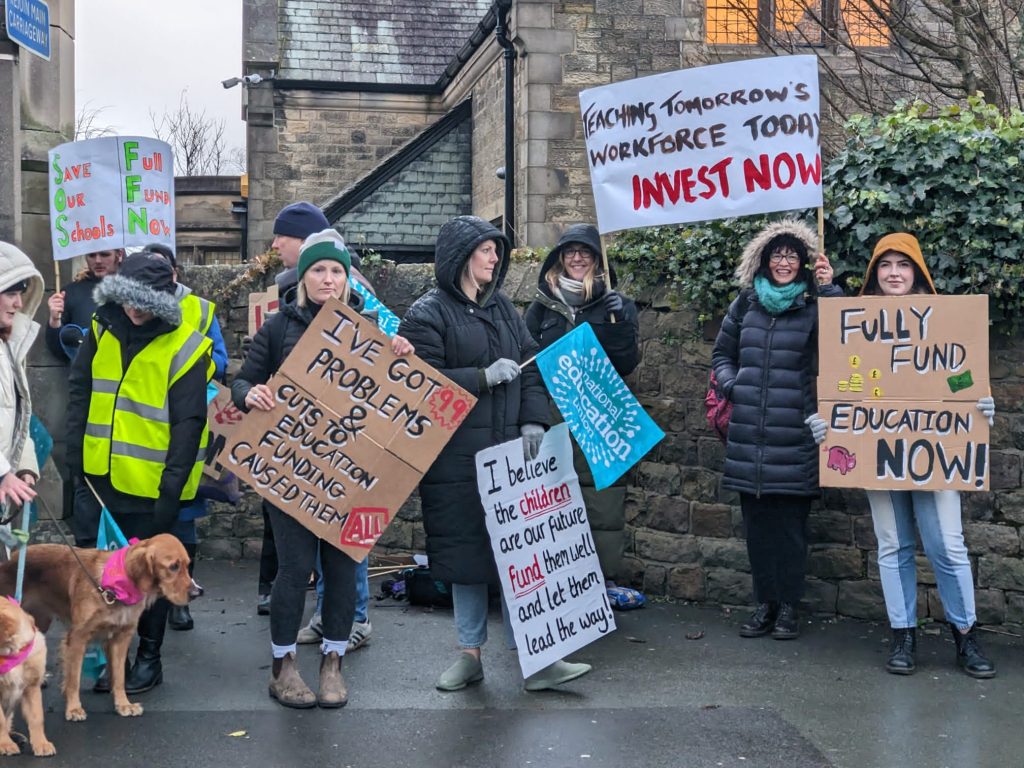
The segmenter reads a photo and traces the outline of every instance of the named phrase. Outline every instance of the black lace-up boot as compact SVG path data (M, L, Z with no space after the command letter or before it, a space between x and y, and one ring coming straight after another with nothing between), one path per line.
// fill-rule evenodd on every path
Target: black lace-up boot
M890 654L886 663L886 670L892 674L903 675L913 674L916 668L915 658L916 646L916 628L900 628L892 630L892 641L890 649Z
M976 679L986 679L994 677L996 674L995 665L983 654L977 634L976 625L973 625L967 633L961 633L956 626L950 625L957 651L957 665L962 667L966 674Z
M739 636L750 638L763 636L771 632L774 627L779 608L778 604L773 602L759 603L751 617L740 627Z

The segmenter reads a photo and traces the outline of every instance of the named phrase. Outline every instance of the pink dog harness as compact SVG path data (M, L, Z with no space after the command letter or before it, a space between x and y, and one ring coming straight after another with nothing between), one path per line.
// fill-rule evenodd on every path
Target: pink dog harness
M0 675L6 674L14 669L24 662L34 648L35 637L33 634L33 638L18 652L9 656L0 655ZM8 595L7 599L14 605L19 605L18 601Z
M134 605L143 600L144 595L126 573L126 555L131 546L139 542L139 538L131 538L127 546L114 551L106 562L101 579L101 587L118 601L125 605Z

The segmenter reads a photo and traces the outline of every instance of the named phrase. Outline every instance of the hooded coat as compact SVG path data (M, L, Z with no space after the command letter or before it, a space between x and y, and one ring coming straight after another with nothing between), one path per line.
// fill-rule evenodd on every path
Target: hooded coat
M500 292L510 261L510 243L495 227L477 217L459 216L443 226L436 242L435 271L437 285L411 305L397 332L415 345L416 355L479 399L420 482L420 494L431 572L435 578L459 584L477 584L495 580L496 571L477 486L475 456L478 451L520 437L520 426L526 423L549 424L548 398L536 365L527 366L514 381L488 389L482 370L500 358L521 362L536 354L537 346L512 302ZM477 246L493 239L501 255L492 280L478 302L466 296L461 287L462 269Z
M625 376L632 372L639 363L639 325L637 308L633 300L623 296L623 308L615 323L610 322L604 307L606 288L602 285L589 302L573 311L564 301L553 293L545 277L550 269L558 263L567 244L577 242L587 245L595 254L600 266L602 251L600 237L596 228L590 225L575 225L568 228L544 261L539 274L537 294L525 313L525 321L533 337L543 350L583 322L589 323L619 375ZM609 264L609 283L613 291L617 284L614 268Z
M802 240L811 256L818 252L816 232L800 222L785 220L770 224L748 244L735 273L742 292L728 310L712 352L712 367L723 394L734 404L727 439L723 487L752 495L814 496L818 494L818 448L804 420L817 410L816 381L818 296L841 296L841 289L831 285L814 292L813 276L806 268L798 279L806 278L811 290L793 301L790 307L775 317L767 312L750 286L763 261L765 248L777 236L787 234Z
M537 294L525 313L525 323L542 350L559 340L581 323L589 323L615 369L623 377L636 369L640 359L638 310L634 301L623 295L623 306L614 323L610 322L604 304L607 289L604 284L596 285L592 300L574 310L553 292L545 276L558 263L568 243L583 243L595 253L597 268L601 268L602 252L600 234L593 225L581 224L568 227L542 265L538 277ZM625 474L611 487L597 492L592 473L584 455L574 442L574 464L580 483L596 549L605 576L613 580L618 577L621 566L625 520L625 490L627 479ZM613 291L618 284L614 268L609 262L608 283Z
M171 386L167 394L170 413L170 442L159 487L159 498L154 500L116 491L108 476L90 476L90 480L110 511L114 516L144 514L154 517L146 536L169 531L177 519L182 491L192 470L207 422L206 386L209 358L203 356ZM130 275L126 266L121 272L105 277L96 288L94 297L98 306L94 318L103 333L112 333L121 346L124 370L151 341L181 325L181 310L167 271L167 291L157 290ZM67 420L67 463L72 479L83 476L83 443L92 393L92 364L98 345L96 333L91 327L70 368ZM155 317L139 326L134 325L122 308L126 305L154 313Z
M12 472L30 472L38 477L39 473L34 444L29 434L32 409L26 369L27 355L38 334L40 326L32 318L42 299L44 288L43 278L27 255L11 244L0 241L0 291L24 280L28 281L28 288L24 295L22 308L15 316L10 335L6 341L0 341L0 476Z

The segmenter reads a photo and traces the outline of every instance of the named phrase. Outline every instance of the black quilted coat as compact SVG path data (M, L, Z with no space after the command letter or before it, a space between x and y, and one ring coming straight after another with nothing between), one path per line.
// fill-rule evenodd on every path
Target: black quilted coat
M397 332L414 344L419 357L480 399L422 479L420 493L430 567L435 578L462 584L493 582L496 572L476 482L475 455L479 450L519 437L523 423L549 424L548 399L536 365L527 366L519 378L488 391L481 371L500 357L520 362L534 355L538 348L512 302L499 292L509 265L509 242L493 225L475 217L459 216L442 227L436 243L435 274L438 285L411 305ZM469 299L460 288L462 267L476 247L487 240L494 240L502 256L494 278L479 304Z
M762 307L754 290L748 290L731 305L714 345L712 363L716 378L733 406L728 435L723 483L724 488L754 495L770 494L814 497L818 492L818 448L804 419L816 411L817 296L809 294L797 298L789 309L774 317ZM787 233L804 240L810 254L816 253L816 233L798 222L784 221L770 225L746 248L737 272L742 287L749 287L760 262L762 249L777 235ZM837 287L821 288L821 297L843 295ZM741 307L749 301L745 314Z

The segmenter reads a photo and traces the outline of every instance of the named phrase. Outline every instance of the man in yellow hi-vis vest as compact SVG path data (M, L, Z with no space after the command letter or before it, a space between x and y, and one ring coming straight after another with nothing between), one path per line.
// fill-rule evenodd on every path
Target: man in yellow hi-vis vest
M126 536L144 538L172 530L182 504L194 499L201 475L208 433L206 421L206 390L211 344L209 339L182 321L182 310L174 295L173 272L165 257L145 251L126 257L118 274L105 277L94 293L98 307L89 332L71 368L69 384L67 459L72 478L88 478ZM139 651L129 677L148 682L134 691L148 690L162 681L160 653L170 603L161 599L141 616Z

